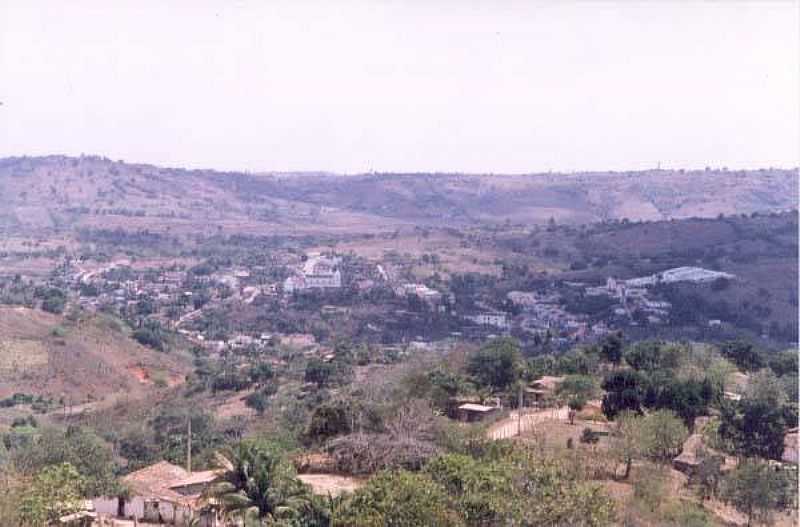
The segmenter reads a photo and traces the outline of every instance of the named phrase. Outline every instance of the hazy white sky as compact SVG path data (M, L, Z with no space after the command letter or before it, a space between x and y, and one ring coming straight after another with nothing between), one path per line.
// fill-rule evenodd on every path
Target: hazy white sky
M706 3L683 1L593 3L429 0L343 2L192 0L69 1L0 0L0 156L85 153L164 165L259 170L532 172L550 170L622 169L716 166L798 166L800 154L800 10L798 2Z

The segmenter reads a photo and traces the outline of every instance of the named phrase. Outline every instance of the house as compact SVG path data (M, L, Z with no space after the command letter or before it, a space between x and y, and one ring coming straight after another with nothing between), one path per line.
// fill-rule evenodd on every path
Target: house
M290 276L286 278L283 284L283 291L290 294L298 290L306 289L305 279L301 276Z
M740 401L743 397L739 394L734 392L727 391L723 391L723 397L727 400L733 401L736 402Z
M438 304L442 299L442 294L438 291L434 290L423 284L413 283L408 283L400 285L396 288L395 293L399 296L403 297L411 295L417 297L421 300L431 305Z
M468 422L473 422L480 421L493 414L498 408L475 403L466 403L459 406L457 410L458 417L461 421Z
M532 382L530 386L524 389L524 402L526 406L533 405L537 405L547 401L553 398L560 384L564 381L564 377L548 376L544 376Z
M280 336L280 343L287 347L297 349L303 349L315 346L316 342L314 335L310 334L289 334Z
M146 522L188 527L193 520L199 520L199 527L217 527L220 523L216 511L205 508L200 504L200 498L206 487L220 477L219 471L204 471L190 473L181 467L165 461L161 461L122 477L122 482L130 491L128 497L99 497L91 500L98 515L126 518Z

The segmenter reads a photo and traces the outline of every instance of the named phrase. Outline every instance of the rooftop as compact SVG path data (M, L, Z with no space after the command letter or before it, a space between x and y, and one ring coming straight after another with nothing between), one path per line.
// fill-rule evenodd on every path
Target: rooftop
M174 488L183 487L200 484L205 484L210 483L217 479L224 471L219 470L209 470L203 471L193 472L185 478L169 485L169 488L174 489Z
M459 406L458 409L461 410L479 412L488 412L494 410L496 408L479 404L471 403L466 403Z
M157 498L175 503L191 504L195 501L195 497L185 496L171 489L187 485L186 481L191 479L195 476L182 468L164 460L131 473L122 478L122 482L130 488L131 494L146 497ZM198 472L202 476L206 472Z

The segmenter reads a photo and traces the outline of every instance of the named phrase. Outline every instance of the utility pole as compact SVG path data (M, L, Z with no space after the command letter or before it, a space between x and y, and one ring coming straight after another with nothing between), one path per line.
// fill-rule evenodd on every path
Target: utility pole
M524 384L521 382L519 383L518 406L518 426L517 435L520 436L522 431L521 428L522 417L523 405L523 388Z
M187 472L191 473L192 471L191 450L192 452L191 438L192 434L191 425L191 416L187 416L187 457L186 461L187 469L186 467Z

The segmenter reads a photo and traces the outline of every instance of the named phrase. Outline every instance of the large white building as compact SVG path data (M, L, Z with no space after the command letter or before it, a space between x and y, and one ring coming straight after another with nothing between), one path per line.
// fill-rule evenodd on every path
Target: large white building
M736 278L732 274L695 267L690 267L686 266L666 270L660 273L643 277L631 279L625 282L628 287L641 287L653 285L660 283L668 283L685 282L702 283L711 282L720 278L731 279Z
M442 299L442 295L440 292L430 288L423 284L408 283L400 285L396 288L395 293L399 296L415 295L422 300L431 304L439 303Z
M305 263L301 272L296 275L290 276L284 281L283 288L285 292L290 293L300 290L315 288L339 288L342 284L342 278L341 273L338 267L339 259L319 256L315 256L308 259Z

